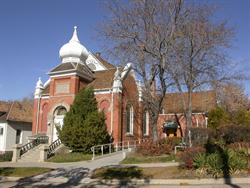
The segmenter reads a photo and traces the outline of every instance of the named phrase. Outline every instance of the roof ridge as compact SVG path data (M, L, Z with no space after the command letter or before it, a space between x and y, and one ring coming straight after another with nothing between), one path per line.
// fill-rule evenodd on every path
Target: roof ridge
M8 112L7 117L6 115L6 120L10 119L9 118L9 114L10 115L12 109L15 102L16 101L13 101Z

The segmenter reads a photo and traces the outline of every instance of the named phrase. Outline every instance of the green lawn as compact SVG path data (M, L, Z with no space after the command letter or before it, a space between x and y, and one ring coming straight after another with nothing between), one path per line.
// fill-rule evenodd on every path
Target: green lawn
M151 178L156 179L183 178L197 178L197 177L194 172L195 171L188 170L178 167L154 167L146 168L136 167L132 166L134 167L105 167L98 169L96 169L93 173L91 178L108 179L131 179L135 178L140 179L144 179Z
M132 167L102 167L104 168L96 169L93 174L91 178L109 179L131 179L133 178L142 179L147 177L142 173L142 168Z
M154 156L145 156L135 153L130 153L132 154L128 154L125 159L120 163L123 164L132 164L149 163L155 163L170 162L175 161L175 157L174 155L170 155Z
M19 177L28 177L45 173L50 171L53 169L46 168L30 167L18 167L14 168L10 167L2 167L4 168L0 168L0 176L4 176Z
M57 154L54 156L48 159L48 162L65 163L63 162L75 162L80 161L91 160L92 158L92 154L85 154L77 152L71 152L73 153L69 153Z
M91 178L104 179L187 179L208 178L214 178L210 175L201 174L194 170L181 167L174 166L170 167L145 167L145 168L133 166L129 167L123 167L121 166L115 167L109 166L111 167L103 167L95 170L92 174ZM234 175L231 176L233 177L246 177L250 178L250 171L243 171L238 174Z

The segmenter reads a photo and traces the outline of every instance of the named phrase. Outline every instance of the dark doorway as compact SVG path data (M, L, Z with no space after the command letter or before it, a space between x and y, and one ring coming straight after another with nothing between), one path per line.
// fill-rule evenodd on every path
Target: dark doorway
M18 129L16 131L16 144L20 144L21 142L21 135L22 131Z

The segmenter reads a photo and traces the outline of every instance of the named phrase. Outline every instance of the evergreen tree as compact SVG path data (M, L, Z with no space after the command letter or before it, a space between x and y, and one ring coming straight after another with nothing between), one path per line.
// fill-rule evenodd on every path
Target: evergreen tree
M105 121L105 116L103 112L99 112L97 106L97 102L94 95L93 89L89 88L82 90L77 94L69 112L66 113L64 120L64 124L61 130L58 131L59 137L64 145L67 146L74 151L81 151L85 153L89 153L91 152L90 148L95 145L109 143L110 141L110 136L107 131Z

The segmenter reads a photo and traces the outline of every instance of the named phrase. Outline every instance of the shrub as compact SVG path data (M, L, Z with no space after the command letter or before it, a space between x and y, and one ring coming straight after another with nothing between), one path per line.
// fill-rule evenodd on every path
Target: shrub
M225 151L227 156L228 156L228 165L230 174L232 174L238 171L239 170L241 170L245 168L247 164L246 160L239 155L240 154L231 149L228 149Z
M209 138L209 137L213 137L214 131L212 129L206 128L190 128L191 134L192 145L195 146L204 146L207 142Z
M211 110L208 114L208 126L211 128L216 129L221 126L227 124L229 121L229 113L224 110L224 109L220 107L216 107L215 109Z
M236 125L227 125L229 126L224 126L219 129L218 131L218 135L222 137L226 144L229 144L237 142L246 142L250 143L250 126Z
M250 163L250 143L242 142L238 142L240 143L234 143L229 145L229 148L233 150L237 153L238 153L238 155L246 161L248 167Z
M198 153L195 157L194 156L193 167L199 169L197 168L201 169L205 169L207 164L207 162L206 153Z
M233 123L237 125L246 125L250 126L250 112L245 109L238 109L237 111L233 112L231 116L232 116L231 118L232 120L231 119L232 123Z
M185 151L180 154L179 157L184 163L185 167L188 167L186 168L190 169L194 167L193 164L194 166L193 162L196 157L198 154L205 153L205 149L202 147L193 147L185 149Z
M105 119L104 113L98 111L96 98L95 100L93 89L88 88L80 91L76 96L72 106L71 105L70 111L66 113L64 120L64 124L61 130L59 130L59 137L64 145L68 147L74 151L80 151L84 153L89 153L91 152L90 148L95 145L109 143L111 140L106 128Z
M241 157L239 153L234 151L233 149L229 149L227 148L223 149L218 147L217 151L213 153L203 153L196 155L193 162L194 164L193 166L197 169L199 169L199 172L210 174L214 177L217 177L222 175L227 178L230 174L233 174L238 171L245 168L247 164L247 161L243 158Z
M147 156L157 156L165 154L170 154L173 150L174 146L180 143L180 139L172 138L174 139L163 139L156 142L151 141L153 140L148 140L145 142L141 144L139 148L137 148L137 153Z
M221 175L222 174L224 165L223 166L223 161L219 153L217 152L215 153L210 154L206 157L207 167L207 173L212 175L213 177L217 177Z
M1 154L0 155L0 161L11 161L12 160L13 152L11 151L6 151L5 153Z

